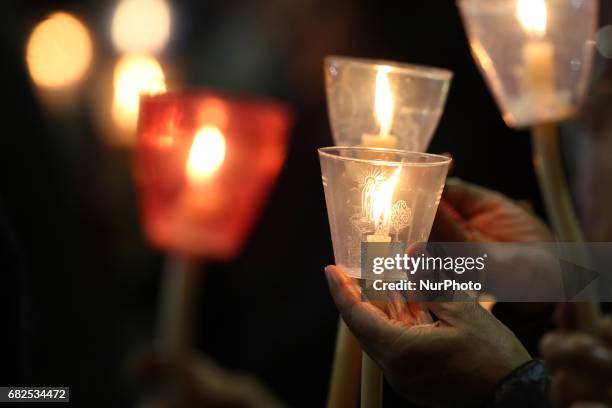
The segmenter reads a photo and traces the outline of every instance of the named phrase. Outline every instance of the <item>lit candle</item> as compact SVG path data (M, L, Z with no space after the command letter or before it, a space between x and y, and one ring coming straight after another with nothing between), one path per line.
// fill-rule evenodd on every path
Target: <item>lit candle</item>
M189 186L197 188L208 182L223 163L225 157L226 147L225 139L222 133L217 127L211 126L207 126L202 128L196 133L188 158L186 166L186 173Z
M217 174L225 159L226 151L226 144L224 134L216 126L204 126L197 131L190 149L186 164L186 188L185 193L181 199L181 207L185 206L187 217L199 218L204 217L220 208L222 204L216 188L211 188ZM183 207L178 209L183 212Z
M370 218L374 225L374 234L368 235L366 237L367 242L391 242L390 230L391 224L392 199L399 177L401 170L401 166L398 167L389 180L379 183L375 183L370 186L364 186L364 190L362 206L362 213Z
M526 67L525 76L525 80L526 90L532 94L539 104L547 104L553 101L551 97L554 93L554 48L552 44L544 39L547 27L548 12L545 0L518 0L516 14L518 20L531 39L528 42L522 49L523 59Z
M362 146L369 147L389 148L394 149L397 144L397 138L391 134L394 111L394 98L392 93L387 75L391 68L387 66L382 66L378 68L376 79L375 106L375 115L380 128L379 134L368 134L364 133L362 136Z
M393 205L393 197L396 186L398 182L401 169L401 163L388 180L378 182L374 181L368 185L366 184L362 193L362 215L366 215L374 225L374 234L370 234L366 235L367 242L374 243L389 243L393 240L390 234L391 224L391 216ZM367 354L362 353L361 405L362 408L380 408L382 404L382 373L381 369L376 362L371 359Z

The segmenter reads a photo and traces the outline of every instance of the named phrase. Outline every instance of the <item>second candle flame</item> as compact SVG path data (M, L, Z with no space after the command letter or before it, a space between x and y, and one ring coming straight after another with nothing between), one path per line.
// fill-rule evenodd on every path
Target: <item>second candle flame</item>
M383 138L388 136L391 130L394 112L394 102L388 78L388 72L392 69L387 66L382 66L378 68L376 79L375 106L375 112L376 118L380 126L380 137Z

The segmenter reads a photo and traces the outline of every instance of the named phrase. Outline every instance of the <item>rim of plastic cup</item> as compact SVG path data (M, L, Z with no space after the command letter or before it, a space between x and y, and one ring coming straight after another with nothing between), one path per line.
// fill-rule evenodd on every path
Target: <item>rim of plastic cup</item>
M359 58L334 55L325 56L325 64L329 66L334 62L339 62L343 64L348 64L357 65L365 67L380 66L385 66L391 68L391 72L401 73L418 77L446 81L450 81L454 75L452 71L444 68L435 67L423 65L404 63L395 61L378 59Z
M475 14L480 14L489 13L493 14L504 13L515 13L517 1L515 0L493 0L495 1L487 0L456 0L456 4L460 9L471 12Z
M434 154L408 151L405 150L354 146L356 147L333 146L331 147L318 148L318 152L320 156L327 157L336 160L391 166L401 165L403 167L427 167L442 166L450 164L452 158L446 156ZM398 154L398 160L387 160L365 159L354 157L347 157L338 155L340 151L349 151L378 152L388 154ZM424 162L418 162L414 160L418 158L434 159L436 161ZM339 151L334 154L333 151Z
M288 104L280 100L264 96L243 94L211 87L199 86L194 87L179 88L151 94L143 93L140 96L141 103L145 103L149 101L160 101L169 102L194 100L217 99L224 103L239 104L244 106L246 105L262 109L272 109L286 113L292 113Z

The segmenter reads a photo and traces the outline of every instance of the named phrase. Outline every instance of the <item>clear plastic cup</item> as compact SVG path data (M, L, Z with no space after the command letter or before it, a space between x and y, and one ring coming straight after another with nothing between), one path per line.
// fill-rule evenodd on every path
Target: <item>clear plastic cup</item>
M335 144L342 146L355 146L393 148L411 151L425 151L438 124L443 111L453 73L445 69L386 61L330 56L325 58L324 65L329 116Z
M575 114L584 97L590 77L595 45L595 35L598 11L598 0L458 0L459 6L473 55L485 77L507 124L513 127L524 127L536 124L563 120Z
M361 277L361 242L399 242L408 244L427 241L439 203L451 159L444 156L385 149L353 147L330 147L318 149L320 161L327 209L336 264L346 269L351 277Z

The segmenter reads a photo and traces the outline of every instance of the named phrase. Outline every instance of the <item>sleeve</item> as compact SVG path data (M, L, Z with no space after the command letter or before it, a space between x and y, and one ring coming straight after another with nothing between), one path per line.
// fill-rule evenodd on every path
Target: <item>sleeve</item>
M551 407L549 395L551 380L551 374L541 360L532 360L519 367L509 374L505 379L500 382L488 404L484 405L488 408L532 407Z

